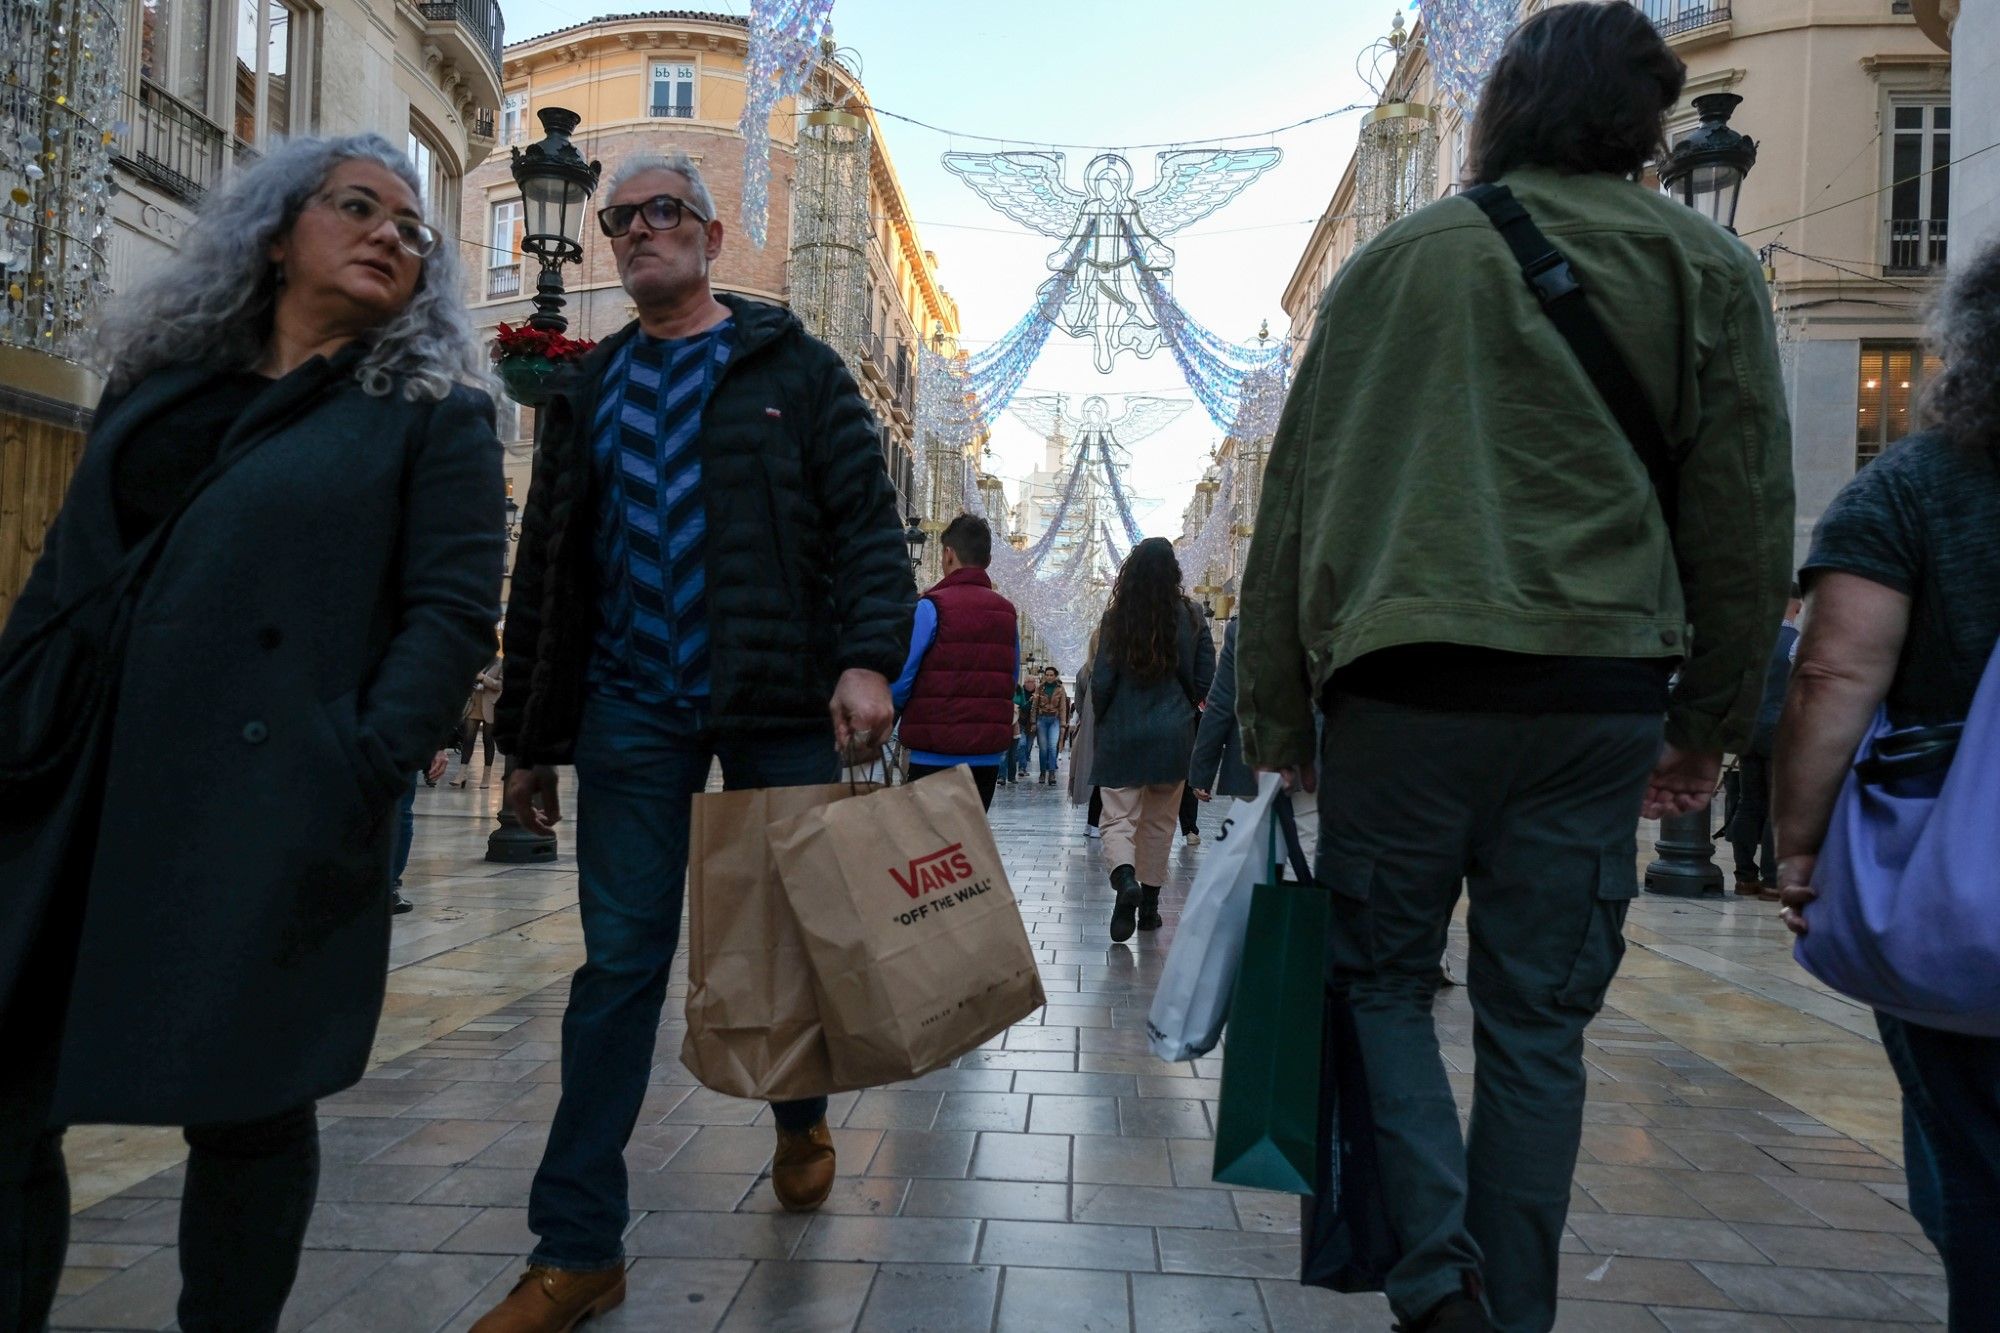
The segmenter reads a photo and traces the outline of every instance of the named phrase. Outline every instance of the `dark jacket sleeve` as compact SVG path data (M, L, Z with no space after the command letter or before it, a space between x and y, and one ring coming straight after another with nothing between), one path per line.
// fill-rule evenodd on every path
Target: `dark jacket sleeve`
M896 495L882 456L877 425L848 370L828 348L813 347L819 358L815 419L808 444L809 472L819 507L822 534L831 559L832 587L838 633L835 668L872 670L891 682L898 677L907 655L917 592L896 506Z
M559 419L543 420L533 458L529 491L522 513L510 580L503 637L502 691L495 707L494 737L499 751L518 758L525 709L530 699L544 624L544 603L554 555L552 544L560 529L556 517L563 451L557 436L568 437ZM545 412L562 412L567 406L553 400Z
M467 683L491 660L504 556L504 483L491 401L483 392L459 386L420 423L408 468L396 596L400 609L397 629L376 666L360 708L361 745L384 755L397 772L410 773L426 765L437 749L434 742L463 707Z
M1228 743L1237 726L1235 713L1236 691L1235 669L1237 622L1233 620L1228 625L1199 726L1190 766L1189 784L1196 789L1213 792Z
M1193 671L1196 699L1205 699L1212 687L1217 667L1216 651L1213 636L1199 610L1190 603L1189 608L1192 618L1193 646L1194 650Z

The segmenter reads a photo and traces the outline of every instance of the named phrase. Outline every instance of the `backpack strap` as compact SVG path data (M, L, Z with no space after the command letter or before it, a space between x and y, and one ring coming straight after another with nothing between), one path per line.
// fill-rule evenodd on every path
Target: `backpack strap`
M1544 311L1569 346L1646 469L1671 536L1676 527L1678 508L1678 462L1632 371L1585 299L1583 286L1565 255L1558 251L1507 187L1487 182L1464 190L1465 196L1480 207L1508 245Z

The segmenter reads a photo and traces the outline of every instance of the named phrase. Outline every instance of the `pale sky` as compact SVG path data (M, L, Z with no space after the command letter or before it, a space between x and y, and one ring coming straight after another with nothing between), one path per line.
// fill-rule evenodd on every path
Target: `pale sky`
M1072 187L1095 150L1121 148L1132 161L1138 190L1154 179L1156 149L1128 146L1168 141L1203 147L1216 137L1262 131L1371 98L1354 72L1357 53L1387 30L1397 2L1270 0L1245 8L1177 0L1013 0L989 5L891 0L837 0L833 16L835 40L855 55L925 246L938 254L941 280L960 305L965 344L976 351L1008 329L1028 308L1059 242L1027 231L991 209L939 163L943 152L1038 148L1051 143L1092 145L1063 149ZM1353 149L1359 112L1247 143L1282 147L1285 159L1224 209L1167 240L1177 255L1173 291L1194 318L1226 337L1247 342L1267 318L1274 338L1285 333L1282 290ZM1128 484L1139 498L1139 522L1150 534L1178 536L1181 513L1221 432L1198 406L1133 449ZM1110 376L1096 373L1089 343L1075 340L1054 331L1022 392L1191 395L1165 347L1148 360L1122 357ZM597 15L658 9L646 3L580 5L549 0L505 0L508 38L516 41ZM988 469L1007 481L1010 497L1042 456L1042 442L1010 416L997 428ZM949 136L886 115L897 112L955 132ZM747 14L744 0L695 7Z

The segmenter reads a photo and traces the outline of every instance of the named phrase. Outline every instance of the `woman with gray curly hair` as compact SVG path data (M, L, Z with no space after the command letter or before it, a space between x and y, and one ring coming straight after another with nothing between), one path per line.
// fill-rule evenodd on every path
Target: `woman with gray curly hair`
M1888 781L1902 798L1936 797L1952 764L1987 760L1993 740L1966 725L1977 695L2000 687L2000 667L2000 243L1954 259L1950 281L1933 319L1933 337L1946 364L1922 403L1927 429L1900 442L1854 477L1820 519L1802 575L1806 613L1774 757L1777 875L1786 923L1798 936L1844 923L1815 908L1817 872L1850 770L1921 741L1940 762ZM1944 1263L1952 1329L1989 1329L2000 1306L2000 1267L1993 1262L2000 1225L2000 1039L1973 1017L1927 1007L1918 1019L1877 1010L1878 1029L1904 1097L1904 1151L1911 1208ZM1988 911L2000 904L2000 868L1983 866ZM1870 741L1872 723L1882 710L1893 734ZM1937 931L1961 930L1963 922L1938 921Z
M318 1179L315 1103L362 1075L385 993L394 804L456 715L466 682L493 656L504 548L501 455L451 244L421 212L419 180L405 157L377 135L292 142L235 177L208 205L180 253L112 313L101 335L108 385L61 513L0 637L0 714L15 719L0 810L0 1028L11 1069L0 1085L0 1328L43 1328L64 1260L69 1210L62 1127L84 1121L184 1125L189 1154L179 1225L182 1330L275 1329L294 1278ZM23 779L21 719L56 737L63 762ZM62 688L78 673L101 672L102 692Z

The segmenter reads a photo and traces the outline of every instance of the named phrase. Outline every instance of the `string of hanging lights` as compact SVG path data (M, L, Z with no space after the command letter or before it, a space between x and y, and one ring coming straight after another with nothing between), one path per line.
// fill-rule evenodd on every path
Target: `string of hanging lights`
M738 129L745 143L741 214L745 231L758 250L763 248L767 238L770 168L769 119L779 103L801 91L816 64L828 34L834 0L751 0L746 98Z

